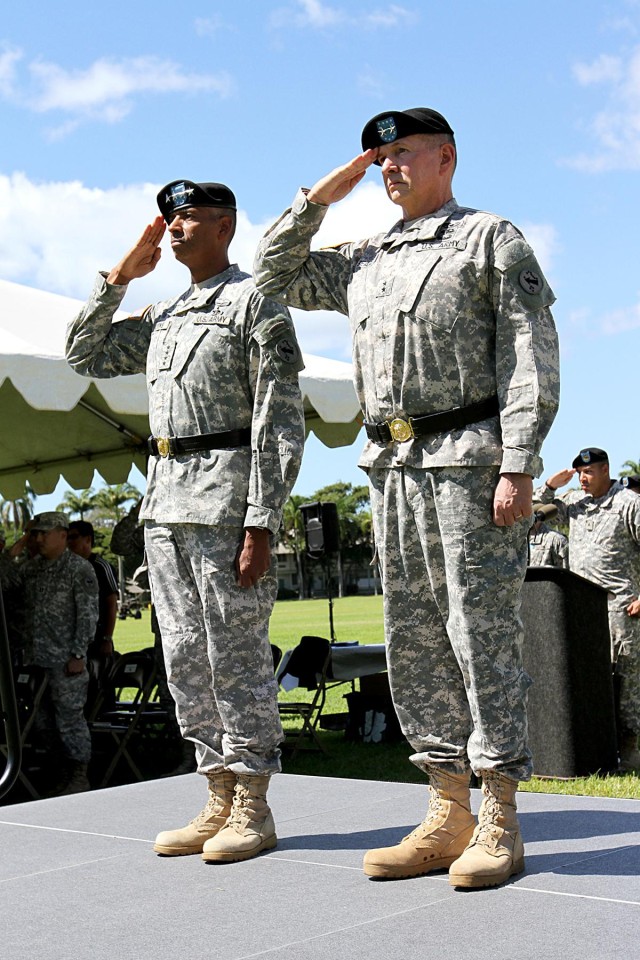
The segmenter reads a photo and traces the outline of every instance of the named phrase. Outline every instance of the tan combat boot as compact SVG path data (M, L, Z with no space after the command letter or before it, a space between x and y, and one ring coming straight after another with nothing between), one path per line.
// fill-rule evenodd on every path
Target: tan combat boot
M475 821L470 809L469 773L460 775L446 772L438 765L428 765L430 795L428 810L424 821L397 845L368 851L364 857L364 875L377 878L396 879L412 877L448 867L465 849L473 833Z
M626 732L620 737L619 752L619 772L629 772L640 771L640 751L638 748L638 737L636 733Z
M251 859L264 850L275 848L277 844L274 822L266 797L270 776L260 776L238 775L231 813L224 827L204 845L202 859L208 862L233 862Z
M482 786L483 798L478 817L478 825L466 850L451 866L449 872L449 881L451 885L464 888L481 888L497 886L513 875L520 873L524 870L524 849L517 818L515 797L518 781L492 770L482 771Z
M157 836L153 848L156 853L169 856L187 855L201 853L205 842L215 835L224 825L230 814L236 780L235 774L229 770L223 769L207 774L209 798L205 807L187 826L174 830L160 832Z

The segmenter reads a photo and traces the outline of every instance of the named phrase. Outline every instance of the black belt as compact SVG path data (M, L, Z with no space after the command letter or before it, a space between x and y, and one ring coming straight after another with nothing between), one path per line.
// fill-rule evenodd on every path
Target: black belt
M497 394L488 399L439 413L417 417L397 418L377 423L363 422L368 438L378 443L388 443L393 440L400 442L433 434L456 430L496 415L500 412Z
M185 437L149 437L147 443L150 455L166 458L199 451L244 446L249 444L251 439L251 429L247 427L214 434L208 434Z

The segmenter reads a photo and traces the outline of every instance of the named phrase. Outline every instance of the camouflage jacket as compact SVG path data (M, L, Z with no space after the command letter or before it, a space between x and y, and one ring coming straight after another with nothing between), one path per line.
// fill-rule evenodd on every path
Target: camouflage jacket
M27 660L46 667L66 663L74 654L85 655L90 642L94 639L98 617L98 581L90 563L66 549L58 559L48 561L39 555L20 564L13 561L7 553L0 554L0 574L3 584L22 588L25 608L25 632Z
M260 291L286 304L307 310L328 309L350 316L356 388L365 420L372 422L444 411L498 395L500 415L465 428L400 443L367 443L359 461L362 467L479 465L500 465L503 472L522 472L537 476L543 467L538 452L556 414L559 394L558 340L549 307L555 299L527 243L514 225L493 215L464 208L452 200L434 213L403 225L401 220L387 234L310 253L310 244L328 208L308 201L300 190L292 206L266 234L259 246L253 271Z
M205 283L194 284L181 296L148 307L141 315L111 323L127 287L110 284L100 275L88 302L67 331L67 361L80 374L100 378L139 373L146 369L149 397L149 419L154 437L185 437L250 427L251 445L199 452L167 458L150 456L146 492L139 518L169 523L227 524L263 527L275 532L280 524L282 507L299 471L304 440L304 420L297 374L303 365L288 310L260 296L249 276L233 265Z
M569 568L569 556L568 541L566 537L558 532L553 530L545 523L541 523L538 530L529 534L529 566L550 566L567 569Z
M625 606L638 596L640 561L640 497L615 481L602 497L595 498L579 490L570 490L560 495L545 485L536 492L535 498L545 503L554 502L558 507L558 523L569 523L569 567L574 572L613 593L618 606Z

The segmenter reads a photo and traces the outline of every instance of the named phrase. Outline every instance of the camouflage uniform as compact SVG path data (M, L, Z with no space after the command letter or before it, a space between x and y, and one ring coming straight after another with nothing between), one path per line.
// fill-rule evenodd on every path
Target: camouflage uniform
M3 582L22 586L25 604L27 644L23 662L44 666L48 680L48 697L51 703L56 727L66 754L73 760L86 765L91 758L91 739L84 715L89 679L87 670L69 676L65 675L65 665L75 655L85 655L90 642L94 639L98 614L98 583L90 563L66 549L58 559L50 561L38 556L23 563L13 563L7 554L0 555L0 572Z
M579 490L570 490L561 495L544 485L535 495L540 501L557 505L559 522L569 524L569 551L570 569L575 573L608 590L608 609L613 661L621 681L619 713L623 728L640 735L640 622L638 617L631 617L625 612L629 603L638 597L640 585L640 497L615 480L603 497L596 498Z
M569 558L568 541L566 537L558 532L551 529L544 521L537 529L529 533L529 566L550 566L560 568L569 569Z
M549 307L554 298L526 242L513 225L492 215L462 208L452 199L439 210L371 239L310 254L310 243L328 209L298 193L293 205L262 239L254 266L257 284L264 293L301 309L334 309L349 316L352 330L355 383L365 419L372 422L444 411L499 395L500 415L462 429L401 442L367 443L358 462L369 474L375 532L384 583L385 625L392 692L403 730L416 752L412 759L423 769L430 763L447 763L452 772L463 772L469 759L474 770L497 768L518 780L530 776L531 760L526 741L525 693L530 681L522 669L519 594L525 570L528 519L505 529L492 524L492 499L500 472L540 473L539 448L554 418L558 399L557 339Z
M181 297L149 307L142 316L111 324L126 288L98 279L92 297L68 330L67 359L76 371L96 378L137 373L147 368L151 430L154 436L193 436L250 427L251 445L149 459L147 489L139 517L145 521L152 594L160 626L170 688L175 699L182 734L195 742L200 773L209 773L225 765L237 773L262 774L279 770L278 744L282 737L267 627L275 596L275 583L270 577L246 591L235 584L234 560L248 526L278 530L283 505L298 472L304 437L304 423L297 374L302 365L289 313L258 294L250 278L233 265L214 278L191 286Z

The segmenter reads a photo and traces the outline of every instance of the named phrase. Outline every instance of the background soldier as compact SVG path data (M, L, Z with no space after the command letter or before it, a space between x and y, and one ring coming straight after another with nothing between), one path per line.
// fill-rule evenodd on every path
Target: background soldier
M87 770L91 755L91 738L84 715L89 679L86 663L87 648L94 637L98 613L98 585L91 564L67 549L68 518L61 512L44 512L34 517L25 533L8 552L0 555L2 580L22 587L26 614L26 647L23 655L25 664L31 663L45 667L48 681L43 707L52 717L52 726L58 733L63 751L63 767L59 781L51 790L51 794L70 794L90 789ZM37 555L18 565L11 560L24 550L29 539L37 545ZM41 716L37 726L46 730L46 723Z
M569 570L569 553L567 537L550 527L545 521L544 516L551 518L545 511L553 511L553 516L557 516L557 510L554 505L533 504L535 521L529 532L529 566L550 566ZM539 513L536 508L542 507Z
M617 713L620 765L623 770L640 769L640 752L637 747L640 730L640 605L638 598L640 583L640 498L619 481L611 479L607 452L600 448L583 448L573 461L572 468L560 471L549 478L538 493L540 501L556 503L560 522L569 523L569 551L570 569L607 590L612 659L618 686ZM578 473L581 489L557 495L557 489L567 484Z
M160 627L169 683L183 736L195 742L199 771L208 777L209 803L187 827L159 833L154 850L167 855L202 853L206 860L244 860L276 844L275 826L265 798L270 776L280 769L278 745L282 736L267 625L278 587L270 540L280 525L282 507L297 476L304 438L304 422L297 374L303 365L289 313L257 293L251 278L229 263L228 248L236 228L236 201L231 189L221 184L179 180L166 185L157 196L162 215L146 228L138 242L108 274L99 276L90 300L68 330L67 360L81 374L103 378L147 370L151 429L147 490L141 510L153 599ZM130 281L156 268L166 220L175 257L190 270L191 285L180 297L148 307L142 314L114 324L112 320Z
M532 479L541 469L539 450L556 412L558 393L557 339L549 307L554 298L526 241L513 225L497 216L458 206L450 189L457 156L452 129L444 116L428 108L381 113L366 124L361 138L364 153L297 195L293 205L262 239L254 266L259 290L303 309L331 309L350 315L355 378L369 439L359 461L369 476L374 527L384 584L385 633L392 694L403 731L415 751L412 761L430 775L431 799L426 820L397 846L368 852L364 872L375 877L409 877L450 865L450 883L468 887L493 886L523 869L523 849L515 812L516 782L531 775L531 756L527 745L525 695L530 682L521 663L520 592L526 565ZM403 219L384 235L312 253L309 246L330 204L347 196L373 162L379 164L389 198L402 209ZM484 798L477 829L470 811L470 767L482 777Z

